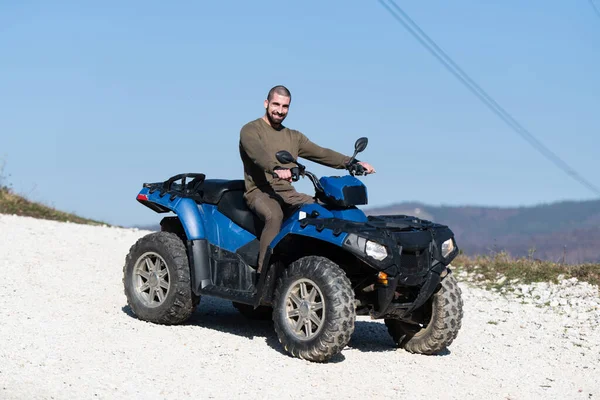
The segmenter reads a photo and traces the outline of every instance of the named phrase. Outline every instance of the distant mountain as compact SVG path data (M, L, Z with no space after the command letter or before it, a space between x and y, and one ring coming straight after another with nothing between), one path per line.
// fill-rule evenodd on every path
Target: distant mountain
M458 245L467 255L488 254L493 251L505 250L514 256L527 256L534 249L533 257L544 260L563 261L570 264L586 262L600 262L600 200L592 201L569 201L526 207L507 208L464 206L431 206L419 203L403 203L382 207L365 209L365 213L373 215L394 214L412 215L447 225L455 232Z
M561 262L572 264L587 262L600 263L600 200L593 201L569 201L526 207L507 208L467 206L433 206L411 202L394 204L383 207L364 208L365 213L372 215L401 214L419 217L449 226L455 234L459 248L467 255L488 254L497 251L504 250L516 257L527 256L534 249L533 258ZM160 230L160 225L136 226L141 229Z

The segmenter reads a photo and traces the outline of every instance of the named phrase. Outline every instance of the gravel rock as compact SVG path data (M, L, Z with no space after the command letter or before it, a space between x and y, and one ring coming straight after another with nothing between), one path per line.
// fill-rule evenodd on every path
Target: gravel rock
M130 246L148 231L62 223L0 214L0 260L2 300L0 309L0 399L85 399L258 398L432 399L437 398L476 399L488 397L507 399L587 399L600 397L600 315L598 288L572 280L563 280L558 284L516 285L514 291L499 293L476 287L463 276L458 276L463 293L465 315L461 331L447 352L438 356L422 356L395 349L382 322L359 316L350 345L328 364L317 364L290 357L283 352L270 321L248 321L226 301L204 298L188 323L177 326L159 326L136 319L127 306L121 281L123 263Z

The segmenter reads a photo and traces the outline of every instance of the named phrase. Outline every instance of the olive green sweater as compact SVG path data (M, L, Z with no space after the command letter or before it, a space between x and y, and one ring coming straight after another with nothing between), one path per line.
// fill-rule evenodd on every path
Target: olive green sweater
M320 164L339 169L345 168L345 164L349 161L349 157L329 149L321 147L312 142L300 132L283 126L277 130L273 128L261 118L259 118L246 124L241 128L239 147L244 169L246 193L250 193L257 188L266 189L270 186L276 191L284 191L293 189L291 182L273 177L272 173L275 167L290 168L296 165L282 165L276 158L276 153L281 150L288 150L295 159L302 157Z

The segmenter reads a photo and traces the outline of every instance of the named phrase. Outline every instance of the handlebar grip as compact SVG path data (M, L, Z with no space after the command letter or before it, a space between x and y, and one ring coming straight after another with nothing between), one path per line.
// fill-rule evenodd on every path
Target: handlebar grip
M291 173L292 177L292 181L296 182L297 181L300 179L300 170L298 167L294 167L290 169L289 169ZM278 176L275 172L271 172L271 175L275 178L279 178L279 174ZM282 170L285 168L278 168Z
M292 181L296 182L297 181L299 180L300 176L300 170L298 167L294 167L290 169L292 176Z
M361 176L366 174L366 169L360 164L356 163L349 166L348 169L351 175L357 175Z

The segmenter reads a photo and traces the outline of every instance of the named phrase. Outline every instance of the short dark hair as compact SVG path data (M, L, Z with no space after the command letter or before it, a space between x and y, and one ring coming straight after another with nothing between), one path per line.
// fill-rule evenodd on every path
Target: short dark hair
M277 94L281 96L289 97L291 102L291 95L290 91L284 86L282 85L278 85L270 89L268 93L267 100L271 101L274 94Z

